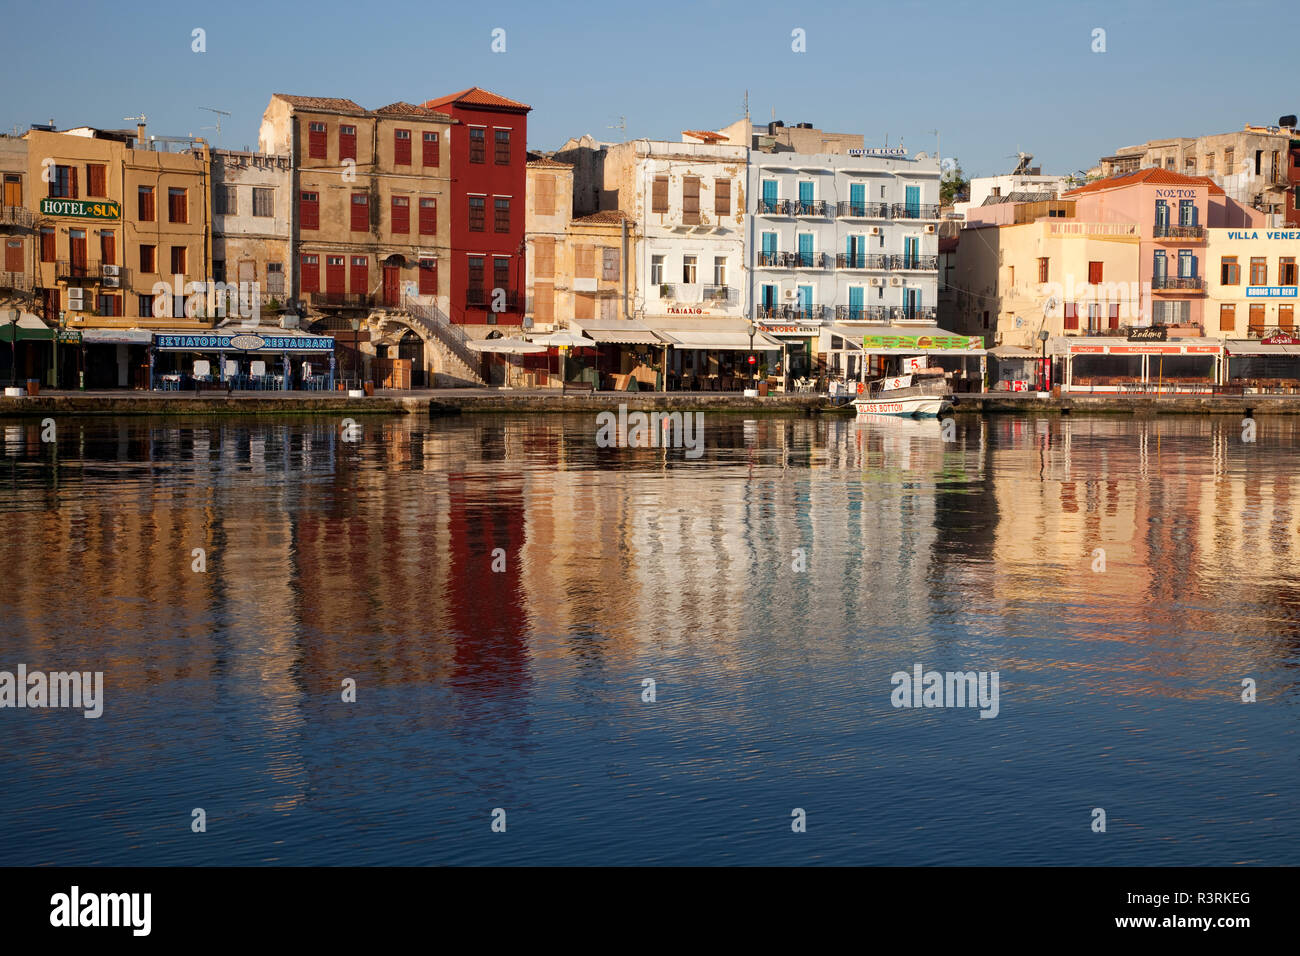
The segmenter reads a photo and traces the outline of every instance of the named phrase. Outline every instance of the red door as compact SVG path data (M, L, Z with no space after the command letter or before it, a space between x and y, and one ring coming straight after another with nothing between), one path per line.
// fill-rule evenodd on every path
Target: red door
M24 273L23 239L7 239L5 247L5 264L4 271L11 273Z
M368 256L352 256L351 261L351 274L350 278L351 290L354 295L365 295L369 292L368 283Z
M400 268L397 264L385 263L383 270L383 287L384 305L392 307L399 305L400 291Z
M340 302L346 290L345 279L344 256L326 256L326 292L329 297L338 296Z

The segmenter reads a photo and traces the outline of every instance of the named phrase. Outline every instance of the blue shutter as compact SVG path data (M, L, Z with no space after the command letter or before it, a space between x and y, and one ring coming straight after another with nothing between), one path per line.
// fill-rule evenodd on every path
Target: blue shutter
M811 310L812 304L812 296L813 290L811 286L798 286L799 305L801 310L807 312Z
M850 196L851 210L854 215L865 215L865 188L864 184L858 183L850 184Z
M908 218L919 218L920 210L920 195L919 186L907 186L905 189L905 199L907 215Z
M770 209L777 203L777 182L774 180L764 180L762 184L762 200Z
M774 255L776 252L777 234L774 232L764 232L762 235L762 251L764 255Z
M811 204L813 201L813 183L810 181L801 181L798 186L799 190L799 201L803 204Z
M863 288L858 286L849 287L849 308L850 318L861 318L863 315Z
M798 235L798 249L800 260L800 264L805 267L811 267L813 263L813 238L812 234L803 233Z

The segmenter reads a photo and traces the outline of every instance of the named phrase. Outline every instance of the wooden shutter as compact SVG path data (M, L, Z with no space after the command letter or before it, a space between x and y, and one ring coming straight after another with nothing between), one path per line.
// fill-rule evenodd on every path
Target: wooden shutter
M587 244L576 246L575 253L575 276L579 278L595 278L594 253L594 246ZM593 317L588 314L588 318Z
M553 286L548 283L543 284L539 283L534 290L533 316L536 323L553 323L554 311L554 295Z
M409 234L409 197L401 196L392 196L391 201L391 231L395 234Z
M1099 262L1089 262L1088 271L1088 280L1090 284L1093 284L1102 282L1103 267L1103 263Z
M1249 305L1249 328L1252 330L1263 330L1265 320L1264 313L1264 305L1261 303L1253 303Z
M618 281L619 277L619 249L605 246L602 250L602 280L607 281Z
M1278 309L1278 322L1279 328L1286 329L1294 329L1294 306L1291 304L1279 304Z
M539 175L536 180L535 207L536 214L548 216L554 214L555 204L555 177L551 175Z
M95 197L101 197L106 196L106 166L97 164L87 165L88 196Z
M116 264L115 241L115 233L109 230L105 230L101 232L101 263L109 265Z
M555 239L548 237L540 237L534 240L534 253L535 257L534 274L536 278L550 278L554 276Z
M74 199L79 198L78 187L78 177L76 165L69 167L69 190L70 198Z
M686 175L683 179L683 213L682 220L684 224L694 225L700 223L700 205L699 201L700 185L700 178Z
M23 239L7 239L5 246L5 264L4 271L11 273L21 273L25 271L23 265Z
M1221 305L1220 312L1219 331L1235 331L1235 304L1226 303Z
M652 212L657 213L668 213L668 176L656 176L653 183L652 204Z
M436 198L420 198L419 203L419 235L436 235Z
M720 217L729 216L731 212L731 179L715 179L715 214Z
M1119 306L1117 303L1109 304L1109 329L1119 329Z
M591 319L595 317L595 295L588 293L577 293L575 296L575 318L580 319Z
M437 259L419 259L419 295L437 295Z
M1064 306L1064 312L1063 327L1067 330L1077 330L1079 327L1078 319L1077 304L1073 303L1066 303Z
M368 193L353 193L351 197L351 231L360 231L365 232L369 231L369 216Z

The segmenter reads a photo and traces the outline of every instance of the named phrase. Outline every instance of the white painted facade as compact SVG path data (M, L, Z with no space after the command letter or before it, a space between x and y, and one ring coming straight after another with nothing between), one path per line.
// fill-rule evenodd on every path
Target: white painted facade
M970 201L954 203L954 210L964 219L969 208L981 206L991 196L1008 196L1014 192L1050 192L1057 198L1070 187L1065 176L1056 176L1036 174L1005 174L1003 175L971 178L969 185Z

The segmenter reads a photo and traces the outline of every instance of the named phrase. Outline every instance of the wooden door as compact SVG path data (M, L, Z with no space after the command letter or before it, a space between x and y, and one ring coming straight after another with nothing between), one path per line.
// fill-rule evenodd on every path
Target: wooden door
M400 268L397 264L385 263L383 269L383 289L384 305L392 307L399 305L400 295Z
M346 292L344 256L326 256L326 293L332 296L336 295L341 297Z

